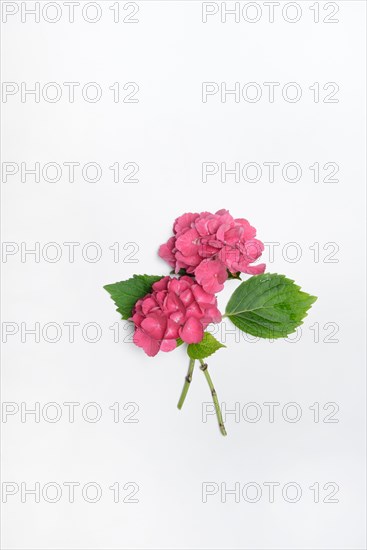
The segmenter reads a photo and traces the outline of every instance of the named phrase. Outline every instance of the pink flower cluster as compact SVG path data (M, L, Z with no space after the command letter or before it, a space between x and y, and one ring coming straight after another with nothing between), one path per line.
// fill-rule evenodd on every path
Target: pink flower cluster
M201 285L206 292L215 293L222 290L225 282L228 277L228 270L233 274L240 272L248 273L253 275L263 273L265 269L265 264L249 265L260 257L264 247L263 243L255 238L256 230L244 219L234 219L228 211L223 209L218 211L214 214L208 212L196 213L186 213L176 219L173 227L174 235L164 244L159 247L159 255L173 267L176 273L183 269L190 274L194 274L197 282Z
M212 322L220 322L221 314L217 308L217 301L214 295L205 291L192 277L184 276L177 278L167 276L153 284L151 293L136 302L133 312L132 320L136 326L133 340L136 345L143 348L149 356L154 356L160 351L172 351L177 345L177 339L180 338L188 344L197 343L202 340L205 328Z

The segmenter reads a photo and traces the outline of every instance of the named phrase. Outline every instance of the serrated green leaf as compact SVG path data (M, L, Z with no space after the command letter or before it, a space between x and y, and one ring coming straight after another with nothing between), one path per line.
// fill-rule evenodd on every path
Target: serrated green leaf
M121 314L122 318L126 320L131 317L133 308L136 302L150 292L153 284L163 278L163 276L143 275L133 275L133 277L128 280L106 285L103 287L110 295L117 307L117 311Z
M294 332L298 326L302 324L303 320L311 306L317 298L301 291L299 286L295 284L293 280L287 278L283 275L266 273L254 276L241 284L232 295L226 307L226 316L241 330L256 337L267 338L278 338L285 337Z
M192 359L203 359L211 355L221 348L226 346L221 343L214 338L210 333L206 332L205 331L203 339L200 343L194 344L189 344L187 350L188 355Z

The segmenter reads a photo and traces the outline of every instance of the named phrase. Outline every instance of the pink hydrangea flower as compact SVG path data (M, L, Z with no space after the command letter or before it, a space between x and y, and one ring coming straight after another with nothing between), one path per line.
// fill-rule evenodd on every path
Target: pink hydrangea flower
M135 323L135 330L133 340L136 345L143 348L147 355L154 356L161 350L167 352L176 348L178 337L188 344L201 342L205 330L209 323L218 323L221 319L221 314L217 308L217 301L214 295L205 291L192 277L184 276L177 278L167 276L153 284L151 293L136 302L131 320Z
M253 275L263 273L265 269L265 264L250 265L260 257L264 249L263 243L255 238L256 230L243 218L234 219L227 210L222 209L213 214L208 212L196 213L186 213L176 219L173 227L174 235L164 244L159 247L159 255L173 267L176 273L181 269L185 269L187 273L194 274L197 281L206 292L214 293L223 289L224 283L228 276L228 270L233 274L241 272Z

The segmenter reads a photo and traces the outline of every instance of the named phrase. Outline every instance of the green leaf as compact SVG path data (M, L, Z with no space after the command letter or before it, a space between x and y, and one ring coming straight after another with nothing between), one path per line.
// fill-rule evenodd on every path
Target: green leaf
M293 280L288 279L283 275L269 273L254 276L239 285L231 297L226 308L226 316L241 330L256 337L267 338L278 338L285 337L294 332L297 327L302 324L308 310L317 298L301 291L299 286L295 284Z
M194 274L190 273L186 273L188 272L183 268L181 268L176 274L176 271L171 269L170 274L174 274L180 276L185 276L194 277Z
M228 278L229 280L234 279L242 280L240 276L241 272L237 272L234 274L227 269Z
M123 319L127 320L131 317L133 308L136 302L150 292L153 284L163 278L163 276L143 275L133 275L133 277L128 280L106 285L103 287L111 296L117 307L117 311L121 314Z
M221 348L226 346L217 341L210 333L206 332L205 331L203 339L200 343L194 344L189 344L187 350L188 355L192 359L202 359L207 357L211 355Z
M177 338L176 340L177 346L175 347L178 347L182 345L184 343L182 339L181 338Z

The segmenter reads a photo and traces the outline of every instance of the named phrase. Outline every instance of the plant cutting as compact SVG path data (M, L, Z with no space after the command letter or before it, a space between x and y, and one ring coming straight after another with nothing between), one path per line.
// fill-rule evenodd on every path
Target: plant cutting
M265 264L255 264L264 250L264 244L256 238L256 231L245 218L234 218L227 210L222 209L213 214L208 212L186 213L176 219L173 225L173 235L158 249L159 256L173 268L169 275L135 275L130 279L105 286L122 318L134 324L133 342L149 356L155 356L159 351L170 352L180 346L185 346L189 360L189 366L177 408L182 408L191 383L196 362L198 362L208 384L214 404L220 432L226 434L217 394L210 375L206 359L224 346L206 329L226 317L240 330L253 336L268 339L283 338L294 332L303 320L316 298L302 291L294 281L276 273L265 273ZM216 294L222 290L227 279L235 279L241 281L231 297L223 314L218 310ZM251 276L242 282L241 273Z

